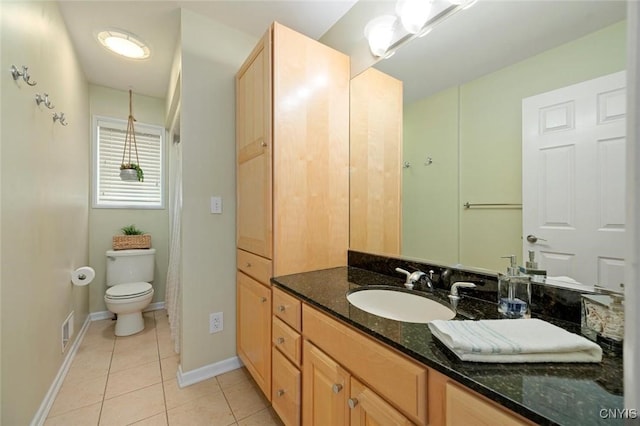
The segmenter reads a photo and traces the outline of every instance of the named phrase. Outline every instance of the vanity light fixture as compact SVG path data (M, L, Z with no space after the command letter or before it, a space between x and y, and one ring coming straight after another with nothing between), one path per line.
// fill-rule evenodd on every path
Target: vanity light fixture
M368 42L371 53L378 58L388 58L394 54L396 50L406 43L418 37L423 37L433 30L435 26L457 12L473 6L479 0L397 0L395 9L396 15L383 15L369 21L365 28L365 36Z
M150 55L150 50L148 46L136 36L123 30L106 30L98 32L97 36L99 42L107 49L122 56L133 59L147 59Z

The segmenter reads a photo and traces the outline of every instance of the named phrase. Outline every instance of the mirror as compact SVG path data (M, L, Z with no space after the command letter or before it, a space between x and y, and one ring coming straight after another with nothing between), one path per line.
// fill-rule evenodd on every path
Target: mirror
M625 2L595 1L558 2L530 1L507 2L480 0L474 7L458 13L440 24L429 34L402 47L390 59L378 60L361 51L367 44L361 34L346 35L347 24L364 26L369 19L381 13L385 3L392 8L395 2L359 2L321 41L351 55L354 83L368 75L364 70L375 62L374 68L402 82L404 93L401 161L390 168L383 160L370 169L381 169L377 183L371 182L368 188L400 187L401 208L397 210L381 191L374 191L356 200L361 206L373 196L375 200L360 217L379 231L385 229L385 222L396 223L398 234L397 248L386 248L351 239L351 249L381 254L396 254L441 264L504 271L507 265L506 255L516 254L520 265L524 264L522 233L522 99L622 70L626 67ZM387 126L370 133L377 135L384 134L385 148L376 149L377 154L392 158L400 153L388 147L390 136L395 130ZM377 114L387 120L398 108L392 103L377 109L367 105L367 115ZM352 146L352 175L366 166ZM379 180L401 173L400 183ZM464 204L511 204L507 206L479 206L464 208ZM370 4L371 15L366 16L366 4ZM393 239L387 229L384 240ZM352 216L352 225L360 219Z

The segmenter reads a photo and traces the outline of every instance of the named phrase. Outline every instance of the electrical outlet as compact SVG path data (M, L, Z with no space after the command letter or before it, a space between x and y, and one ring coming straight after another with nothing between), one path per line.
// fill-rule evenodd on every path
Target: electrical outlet
M212 313L210 314L209 323L209 331L211 334L223 331L223 314L222 312L218 312L216 313Z

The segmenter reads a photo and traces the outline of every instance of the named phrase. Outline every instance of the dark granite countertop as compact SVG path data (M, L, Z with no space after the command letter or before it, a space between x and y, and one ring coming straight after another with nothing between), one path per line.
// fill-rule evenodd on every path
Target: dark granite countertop
M431 368L440 372L496 402L539 424L581 425L622 424L623 420L603 419L609 410L623 409L623 376L621 356L605 352L601 364L540 363L498 364L466 362L461 361L437 340L433 338L426 324L406 323L382 318L365 312L349 304L346 298L347 291L365 285L397 285L402 282L381 274L352 267L342 267L272 278L272 284L336 318L341 320ZM497 318L496 308L493 304L464 297L458 307L460 312L475 319ZM572 332L579 333L579 328L575 324L556 321L545 317ZM447 303L446 292L441 289L428 295ZM458 314L457 319L467 319Z

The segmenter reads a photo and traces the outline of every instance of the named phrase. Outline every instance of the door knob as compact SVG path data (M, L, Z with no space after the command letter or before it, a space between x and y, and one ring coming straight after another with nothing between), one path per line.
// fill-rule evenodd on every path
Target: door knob
M530 234L526 237L526 238L528 242L534 244L538 241L547 241L546 239L540 238L534 235Z

